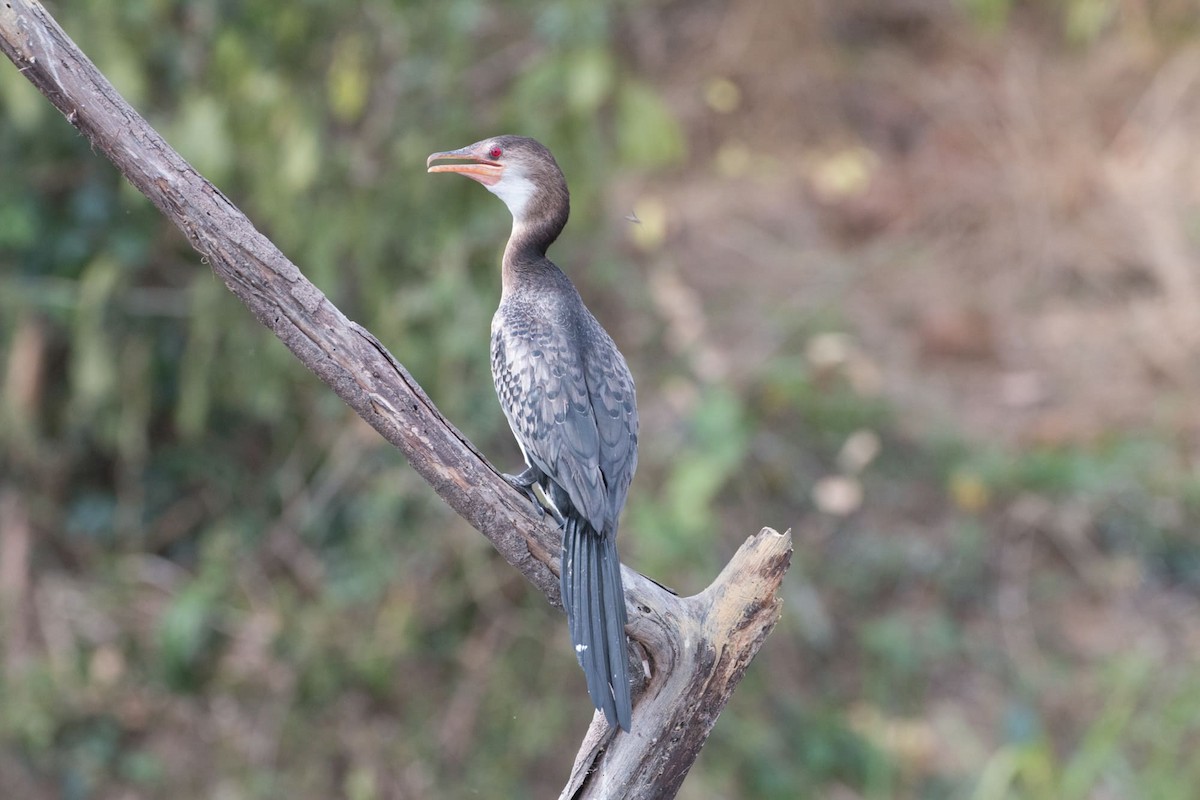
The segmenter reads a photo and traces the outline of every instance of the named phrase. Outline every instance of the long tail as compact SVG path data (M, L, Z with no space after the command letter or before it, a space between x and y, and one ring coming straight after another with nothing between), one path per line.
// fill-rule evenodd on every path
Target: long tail
M631 724L631 700L627 669L627 648L625 630L627 615L615 536L601 534L574 512L567 515L564 531L561 591L573 646L585 676L589 693L596 708L603 711L610 725L616 724L628 732Z

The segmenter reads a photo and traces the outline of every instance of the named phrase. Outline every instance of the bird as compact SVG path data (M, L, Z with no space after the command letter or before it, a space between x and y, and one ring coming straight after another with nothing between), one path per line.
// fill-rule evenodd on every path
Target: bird
M427 157L428 173L457 173L478 182L503 201L513 216L513 227L502 257L500 302L491 324L491 368L498 399L524 458L525 470L504 478L543 511L534 487L540 489L563 532L560 574L560 588L572 644L594 706L611 725L630 731L632 714L626 634L627 614L617 543L618 522L637 464L638 419L634 383L629 366L610 336L589 310L569 277L545 255L565 227L569 214L569 193L564 175L550 151L538 141L524 136L501 135Z

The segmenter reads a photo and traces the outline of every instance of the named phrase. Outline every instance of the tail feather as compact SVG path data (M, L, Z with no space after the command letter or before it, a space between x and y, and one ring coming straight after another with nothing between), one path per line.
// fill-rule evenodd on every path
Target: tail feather
M604 713L609 722L629 731L631 721L631 701L627 670L627 647L624 629L627 617L615 537L599 534L584 520L573 514L568 514L564 531L561 589L573 646L585 676L589 693L596 708Z
M604 549L601 559L604 594L606 604L605 611L609 673L618 717L624 730L629 730L631 711L631 700L628 676L628 663L625 627L627 623L627 615L620 569L620 562L614 536L603 537L602 545Z
M584 611L579 617L580 632L579 639L585 644L582 649L577 645L576 649L581 656L589 686L589 692L608 718L615 710L609 686L610 678L607 667L606 636L606 621L601 594L603 584L598 578L602 566L588 532L580 525L582 533L578 536L580 552L584 555L579 576L582 587L582 599Z

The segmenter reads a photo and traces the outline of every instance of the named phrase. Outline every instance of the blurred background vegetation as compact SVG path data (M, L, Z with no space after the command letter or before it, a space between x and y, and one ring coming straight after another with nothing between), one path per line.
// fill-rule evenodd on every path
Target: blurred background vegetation
M553 252L623 348L638 380L644 435L621 546L628 563L686 594L702 589L742 540L763 525L796 530L784 615L682 790L683 798L1192 798L1200 777L1200 411L1200 150L1200 14L1190 0L908 0L893 2L555 0L541 3L76 1L51 10L118 89L340 306L388 345L450 417L504 469L520 461L491 391L486 346L508 213L470 182L425 176L425 155L504 131L537 136L555 151L573 188L573 223ZM183 240L8 64L0 74L0 796L28 798L436 798L556 796L591 712L560 618L232 298Z

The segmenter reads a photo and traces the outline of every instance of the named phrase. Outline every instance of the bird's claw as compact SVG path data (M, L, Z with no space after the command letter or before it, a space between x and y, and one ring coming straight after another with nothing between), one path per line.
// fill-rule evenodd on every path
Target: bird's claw
M546 511L533 488L535 481L527 478L524 473L516 476L507 474L503 474L503 478L512 486L528 498L534 507L538 514L539 518L544 517Z
M555 508L551 506L548 510L552 517L555 521L558 528L560 529L564 529L566 525L566 518Z
M532 469L528 469L519 475L502 474L503 478L511 485L529 499L537 512L539 519L543 519L548 511L560 529L565 527L566 521L562 515L549 501L543 502L535 488L541 474Z

